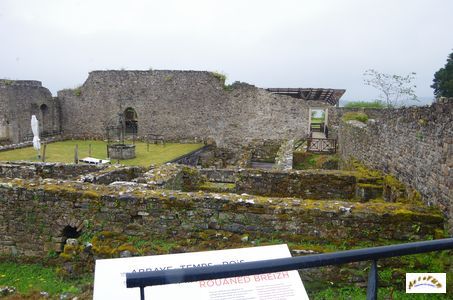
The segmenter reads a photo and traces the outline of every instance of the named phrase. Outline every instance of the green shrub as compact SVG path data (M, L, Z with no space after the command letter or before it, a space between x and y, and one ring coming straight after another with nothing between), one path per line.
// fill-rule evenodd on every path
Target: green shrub
M348 112L343 115L342 120L345 121L355 120L358 121L365 123L367 122L369 118L368 115L362 112Z
M13 84L15 82L13 80L5 79L6 80L2 80L4 84L8 86Z
M220 72L214 71L210 73L216 78L217 78L224 86L227 78L227 76L226 75Z
M233 86L231 85L226 85L226 81L227 77L226 75L220 72L214 71L210 73L213 75L211 76L213 76L221 82L225 91L231 91L233 90Z
M74 89L74 95L78 97L80 97L82 93L81 89L82 88L78 87Z
M386 106L382 101L376 100L371 102L363 101L357 101L349 102L344 106L347 108L370 108L381 109L386 107Z

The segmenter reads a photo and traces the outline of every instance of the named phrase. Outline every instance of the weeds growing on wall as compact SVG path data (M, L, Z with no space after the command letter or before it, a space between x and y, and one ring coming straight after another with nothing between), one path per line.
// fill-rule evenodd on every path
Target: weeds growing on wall
M342 118L343 121L347 121L354 120L359 121L363 123L365 123L367 122L369 118L368 115L362 112L348 112L344 114Z
M223 84L225 84L227 77L226 75L220 72L214 71L210 73L216 78Z
M226 74L220 72L214 71L210 73L222 83L224 90L228 91L232 90L232 86L230 85L226 85L226 80L227 78Z
M6 85L8 86L13 84L14 81L13 80L5 79L0 81L2 82Z
M74 89L74 94L75 96L80 97L82 93L81 88L82 87L78 87Z

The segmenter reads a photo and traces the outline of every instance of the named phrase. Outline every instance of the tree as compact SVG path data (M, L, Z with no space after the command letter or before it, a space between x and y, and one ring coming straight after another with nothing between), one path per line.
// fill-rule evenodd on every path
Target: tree
M448 58L445 67L440 69L434 74L434 78L433 83L430 87L434 89L434 95L437 97L453 97L453 53L451 53Z
M395 107L399 105L401 100L411 100L418 101L415 91L416 86L413 82L415 78L416 73L412 72L404 76L381 73L373 69L369 69L364 72L364 83L375 88L379 90L381 94L378 96L383 100L387 107Z

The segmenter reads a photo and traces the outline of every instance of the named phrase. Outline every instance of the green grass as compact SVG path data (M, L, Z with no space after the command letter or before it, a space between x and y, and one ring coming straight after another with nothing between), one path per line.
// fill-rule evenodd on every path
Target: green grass
M347 108L370 108L381 109L386 107L386 105L381 101L378 100L370 102L364 101L357 101L349 102L344 106Z
M319 292L311 293L309 291L310 299L315 300L344 299L356 300L361 300L366 299L366 288L348 287L343 287L341 288L330 288L323 290ZM395 300L404 299L424 300L439 299L452 299L444 294L406 294L405 291L397 290L393 290L390 288L378 288L378 299L391 299Z
M204 145L200 144L186 144L166 143L165 145L157 144L150 144L148 153L146 143L142 142L136 142L136 158L128 160L124 160L120 161L121 164L130 165L148 166L151 164L161 164L200 148ZM70 140L47 144L46 155L46 162L55 162L74 163L74 153L75 145L78 144L78 155L79 159L89 156L89 143L92 147L91 157L106 159L106 142L102 141L95 141ZM0 152L0 161L16 161L21 160L34 161L38 161L37 154L33 147L28 147L14 150ZM116 161L111 162L116 164Z
M311 119L311 123L314 124L319 124L324 122L325 120L323 117L319 118L312 117Z
M54 269L50 267L45 267L39 264L21 264L9 262L0 262L0 286L14 286L19 294L27 294L36 291L44 291L52 295L63 293L79 294L81 291L79 287L85 284L89 284L92 280L92 275L86 276L79 280L64 280L59 277Z
M334 162L338 162L339 158L335 155L331 155L317 154L305 152L293 152L293 168L297 170L316 169L330 168L324 164L329 161Z

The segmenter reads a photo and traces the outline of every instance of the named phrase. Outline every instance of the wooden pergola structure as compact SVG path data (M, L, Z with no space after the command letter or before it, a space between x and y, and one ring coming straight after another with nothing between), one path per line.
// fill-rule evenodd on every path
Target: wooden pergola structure
M339 106L339 101L342 96L346 90L344 89L317 88L267 88L266 90L274 94L285 95L300 99L307 100L322 101L326 102L331 105L335 106Z

